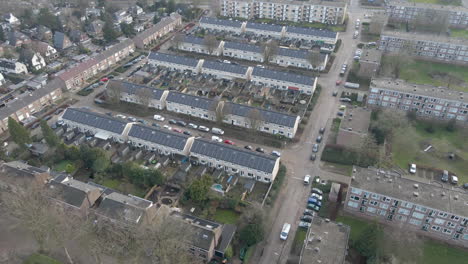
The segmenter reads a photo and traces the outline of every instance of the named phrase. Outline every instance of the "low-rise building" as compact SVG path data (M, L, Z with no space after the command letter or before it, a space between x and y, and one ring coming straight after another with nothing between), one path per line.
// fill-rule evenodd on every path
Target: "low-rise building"
M283 37L284 36L286 31L284 26L272 24L266 24L251 22L247 22L246 26L245 27L245 31L246 33L250 33L255 35L259 35L267 37L278 38L278 39Z
M276 135L276 134L284 136L288 138L294 138L296 132L301 118L298 116L290 115L268 110L230 102L226 102L221 106L225 114L223 122L237 126L249 128L255 127L260 131L267 133Z
M18 31L12 30L14 31L10 31L8 39L10 45L14 47L20 47L24 45L27 45L31 43L31 39L29 37L22 33Z
M21 24L20 20L11 13L8 13L3 16L4 21L10 24L11 25L19 25Z
M142 102L142 96L146 96L151 93L151 97L149 101L148 107L154 108L160 110L165 108L167 94L170 92L166 90L158 89L153 87L142 85L114 79L109 81L106 86L106 90L112 90L116 92L120 93L120 100L131 103L141 104ZM146 89L150 92L141 92Z
M338 39L338 33L330 30L313 28L298 27L292 26L286 26L285 31L284 37L289 38L310 41L321 42L334 45Z
M120 25L121 23L130 24L133 22L133 18L130 13L126 13L128 12L124 10L120 10L113 13L113 17L115 24L116 24Z
M220 31L225 31L240 34L242 33L244 28L245 28L245 22L236 21L236 20L219 19L211 17L205 17L205 16L200 19L200 24L199 22L200 27L207 30Z
M57 31L56 31L54 35L54 41L53 39L54 45L54 47L60 50L63 50L68 48L72 46L73 43L72 43L68 37L68 36L61 32Z
M163 18L155 25L151 27L136 35L133 39L136 47L142 49L146 48L154 43L163 36L172 31L177 27L182 24L182 17L176 13L172 13L170 16Z
M33 50L25 50L20 58L25 65L32 71L38 71L46 67L46 63L44 58L40 53L32 51Z
M82 108L67 108L59 119L64 121L64 124L73 129L77 129L82 132L92 133L96 137L104 140L111 139L121 142L125 142L126 135L130 129L131 124L123 120L111 117Z
M185 114L199 118L208 120L212 121L216 121L216 112L218 105L218 101L204 97L197 96L183 93L171 91L168 95L166 99L166 107L168 111Z
M5 162L7 163L0 162L0 190L8 190L15 191L19 188L27 188L33 186L40 187L45 185L51 177L50 172L48 168L39 168L20 161Z
M290 66L300 68L310 69L322 71L325 69L328 62L328 54L319 53L319 57L320 61L317 62L316 69L310 62L309 56L310 58L311 54L308 50L284 48L280 47L276 55L272 56L271 62L275 63L281 66L287 67Z
M158 153L164 155L168 156L178 154L176 155L188 156L191 147L194 139L193 137L190 137L184 134L173 132L166 129L162 129L151 127L149 127L137 124L133 124L128 134L128 138L135 146L144 148Z
M32 44L31 48L36 52L40 53L46 60L51 60L57 58L58 56L57 50L46 42L38 41L34 41Z
M382 32L379 43L379 49L388 52L406 52L411 56L416 56L424 59L449 63L468 65L468 40L459 38L454 38L432 34L426 34L411 32L402 32L388 31L389 30Z
M291 73L283 72L276 71L258 67L254 67L252 73L252 81L257 84L261 85L265 85L276 89L287 90L296 90L302 92L302 93L313 94L316 88L317 78L313 77L295 74Z
M234 236L236 229L236 225L226 224L222 224L199 218L192 215L177 213L179 212L173 212L170 216L185 223L189 224L191 236L185 241L188 245L188 250L193 256L206 262L210 261L213 257L226 258L225 254Z
M148 57L148 64L155 66L160 66L181 71L189 70L197 74L200 70L200 65L201 65L199 60L187 57L176 55L168 54L157 52L151 52Z
M344 209L351 214L374 221L376 220L383 223L396 226L405 230L412 231L453 244L468 248L468 217L466 209L466 204L468 200L468 194L463 190L456 188L446 188L440 183L435 183L425 178L416 178L412 176L400 175L395 172L371 168L367 169L354 166L351 184L348 189Z
M415 111L418 115L429 118L448 119L454 119L466 122L468 121L468 94L463 92L455 91L443 88L426 85L420 85L408 83L402 80L396 80L383 78L381 79L373 79L371 82L368 103L371 106L387 108L406 111Z
M225 171L227 173L231 175L237 175L268 183L273 182L279 170L280 158L270 155L263 154L247 150L237 147L215 142L207 139L200 138L196 138L193 143L190 153L190 158L192 162Z
M11 60L2 58L0 58L0 72L8 73L21 74L26 74L28 73L27 66L24 64L15 60Z
M52 81L40 88L32 91L25 92L15 91L0 98L0 134L8 130L8 116L20 122L25 123L31 118L33 114L52 104L62 97L62 89L63 87L60 82L56 80L52 80Z
M262 53L262 47L250 44L235 42L228 41L224 41L222 45L223 55L224 56L251 61L264 62L264 57Z
M195 37L191 36L185 36L182 42L180 43L178 48L185 51L213 55L219 55L221 49L220 48L220 42L216 40L217 44L215 48L210 52L211 47L209 48L205 42L206 41L202 38Z
M381 51L374 48L372 49L365 48L363 50L359 60L359 70L358 75L361 76L365 77L370 78L374 77L377 73L380 67L381 57L382 57L382 53Z
M86 26L86 32L90 35L96 37L102 37L103 32L104 22L101 20L95 20L91 22Z
M215 76L219 79L227 79L229 80L238 78L239 79L248 79L251 71L250 67L245 66L228 63L215 61L203 60L202 65L201 71L205 74L209 74Z

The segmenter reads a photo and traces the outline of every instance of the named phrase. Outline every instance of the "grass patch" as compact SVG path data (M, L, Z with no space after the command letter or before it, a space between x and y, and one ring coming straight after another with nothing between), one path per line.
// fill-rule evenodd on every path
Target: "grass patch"
M120 185L120 182L118 180L114 179L106 179L101 182L102 185L112 189L118 189Z
M73 163L71 161L67 160L63 160L58 163L57 163L53 166L53 170L58 171L56 172L61 172L65 171L66 167L68 164L72 164L73 166Z
M428 124L423 121L412 121L409 126L403 127L395 131L392 141L392 148L393 162L403 169L407 169L409 163L415 163L427 167L441 169L445 169L455 174L459 177L460 183L468 182L468 177L466 173L468 170L468 145L459 143L468 141L468 136L466 130L459 128L453 132L447 131L443 125L433 125L434 132L430 133L426 131ZM448 153L456 153L456 159L452 160L448 159ZM426 152L422 150L430 144L433 146L433 150Z
M468 30L466 29L452 29L450 30L451 32L451 37L462 38L468 39Z
M465 262L468 258L468 252L457 248L451 247L445 244L435 241L429 240L424 243L423 250L423 255L422 260L417 263L426 264L453 263L453 264L460 263L467 263Z
M256 248L255 244L254 246L252 246L248 248L246 253L244 259L243 263L249 263L249 260L250 258L253 254L255 250L255 246Z
M214 215L213 218L214 221L219 222L225 224L236 224L240 216L240 215L232 210L224 209L218 209Z
M144 189L140 188L129 182L123 179L119 180L120 179L104 179L100 181L97 182L100 184L107 187L121 192L127 194L131 194L139 197L144 198L146 192Z
M352 241L356 241L356 240L360 235L360 234L371 224L367 222L353 217L347 216L338 216L335 221L340 222L346 225L350 226L351 230L350 231L350 238Z
M332 122L331 129L331 131L336 133L340 130L339 129L341 122L341 118L334 118Z
M295 234L295 235L291 249L291 253L294 254L299 255L304 243L307 234L307 230L303 228L298 228Z
M409 0L409 2L420 3L432 4L443 5L461 6L462 4L461 0Z
M62 264L62 262L60 262L54 259L44 255L40 254L33 254L24 261L23 264Z

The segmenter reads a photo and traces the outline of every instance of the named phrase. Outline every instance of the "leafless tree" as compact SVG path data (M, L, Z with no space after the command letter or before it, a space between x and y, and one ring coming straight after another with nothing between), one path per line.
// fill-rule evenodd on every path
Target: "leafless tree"
M427 32L439 33L443 33L447 32L449 24L449 12L440 10L426 9L423 11L418 13L418 14L414 19L411 24L414 30L418 31Z
M109 81L106 88L106 94L108 99L110 103L116 104L120 103L120 101L121 95L124 90L124 88L121 82L117 81Z
M230 114L231 112L231 108L229 104L223 101L221 101L220 100L219 105L216 109L216 121L220 124L222 124L226 116Z
M371 21L369 27L369 32L370 34L379 35L381 34L382 30L386 23L387 18L384 14L380 13L376 14L374 14L371 19Z
M307 60L311 65L314 71L317 70L315 71L319 72L319 68L322 62L321 58L320 51L316 49L312 49L307 55Z
M213 53L217 48L219 43L215 36L211 35L206 35L204 38L203 43L210 55L214 54Z
M250 128L254 131L256 131L260 128L264 121L264 120L259 109L255 108L252 108L246 116L248 120Z
M270 40L262 45L262 54L264 62L268 63L271 59L272 59L278 54L279 46L277 42L273 40Z
M358 161L359 164L361 160L367 159L371 157L379 157L379 148L377 144L376 140L373 134L372 133L368 133L364 138L358 150L359 155L358 157L359 163Z
M398 52L390 54L386 57L387 63L386 62L387 67L390 72L396 79L400 78L402 68L406 65L411 63L413 59L414 53L414 48L411 43L410 41L407 41L403 43Z
M171 41L172 41L172 43L176 49L180 49L180 47L184 40L184 35L182 33L178 33L176 34L175 34Z
M142 88L142 89L137 90L136 95L138 99L139 104L140 104L146 109L148 108L152 98L152 92L150 89L146 88Z
M382 109L378 115L378 119L376 120L372 123L372 127L378 128L379 129L384 133L387 135L391 136L393 132L402 127L404 127L408 125L408 120L404 113L403 112L388 110L390 109Z

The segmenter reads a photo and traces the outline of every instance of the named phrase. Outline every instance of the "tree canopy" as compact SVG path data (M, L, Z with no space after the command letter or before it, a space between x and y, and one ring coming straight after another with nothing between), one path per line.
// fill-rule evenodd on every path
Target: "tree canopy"
M40 124L43 136L49 146L54 147L58 145L60 141L60 140L57 135L56 135L52 129L47 123L45 120L41 120Z
M9 132L13 141L21 147L24 147L26 143L27 144L32 142L29 131L24 127L18 123L15 119L14 119L10 117L8 119L8 124Z
M203 175L200 179L194 180L191 184L188 189L188 194L192 201L199 203L201 203L207 200L208 199L209 191L213 183L213 182L212 178L208 175Z

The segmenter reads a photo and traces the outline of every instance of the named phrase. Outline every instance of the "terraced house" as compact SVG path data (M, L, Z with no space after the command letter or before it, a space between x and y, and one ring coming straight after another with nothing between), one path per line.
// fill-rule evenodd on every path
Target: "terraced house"
M165 101L169 91L155 88L149 86L141 85L124 81L118 80L111 80L107 83L106 88L108 90L112 90L115 92L120 93L120 100L125 102L141 104L143 101L146 102L148 98L141 98L151 95L149 102L148 107L158 109L165 109Z
M251 79L255 84L262 85L266 85L277 89L284 90L291 90L298 91L309 94L313 94L316 88L317 78L313 77L295 74L291 73L283 72L276 71L258 67L254 67L252 73Z
M229 80L238 78L239 79L248 79L251 71L250 67L228 63L213 61L207 60L203 60L202 69L202 73L209 74L215 76L220 79L229 79Z
M245 29L245 33L249 33L251 34L280 39L280 38L284 37L285 33L285 27L280 25L270 24L266 24L251 22L247 22Z
M419 115L427 118L448 119L455 119L464 122L468 122L468 95L467 93L426 85L420 85L408 83L402 80L395 80L384 78L382 79L373 79L371 82L368 103L371 106L375 106L406 111L414 111Z
M153 44L159 39L163 36L169 33L182 24L182 17L176 13L172 13L170 16L162 18L157 24L147 29L136 35L133 39L136 47L140 49L144 49Z
M265 18L274 20L300 22L317 22L329 24L343 24L347 8L347 3L344 1L328 1L316 0L296 1L274 0L220 0L221 12L221 16L238 17L246 19L261 18Z
M234 20L220 19L209 17L202 17L200 20L199 24L201 28L203 28L207 30L218 31L225 31L240 34L242 33L244 28L245 28L245 22L242 22Z
M268 183L274 180L279 170L280 158L275 156L258 153L222 143L217 143L208 139L196 138L193 143L190 153L190 158L192 162L222 170L231 175L236 174L245 177Z
M162 53L158 52L151 52L148 57L148 61L149 65L166 67L171 69L176 70L182 71L189 70L197 74L200 70L201 64L199 60L182 56Z
M439 184L432 183L426 179L415 180L413 176L409 177L392 172L375 169L370 169L354 167L351 184L347 193L344 210L357 216L396 226L405 230L411 230L427 236L460 246L468 248L468 218L466 207L468 196L464 191L457 188L444 188Z
M284 36L287 38L297 39L309 41L315 41L335 45L338 39L338 33L328 30L311 28L297 27L293 26L289 26L285 28L285 32Z
M259 46L243 43L227 41L223 41L222 48L222 52L223 56L252 61L264 62L264 57L262 54L262 48Z
M172 112L179 113L192 116L199 118L208 120L212 121L216 121L216 112L218 105L218 101L204 97L197 96L183 93L171 91L166 99L166 104L167 110Z
M178 48L185 51L211 55L219 55L220 49L219 45L220 43L221 42L217 42L216 48L211 52L210 51L205 43L204 39L202 38L195 37L191 36L185 36L183 40L179 45L177 48Z

